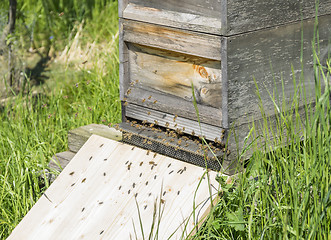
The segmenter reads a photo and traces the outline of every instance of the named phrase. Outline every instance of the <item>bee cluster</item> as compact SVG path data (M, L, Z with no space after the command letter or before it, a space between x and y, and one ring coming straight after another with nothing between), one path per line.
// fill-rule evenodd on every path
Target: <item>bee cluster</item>
M186 161L190 161L194 158L198 159L198 165L205 166L205 160L210 163L211 168L216 170L220 167L218 163L221 158L225 155L229 155L230 153L223 140L225 131L220 138L213 141L203 141L201 136L185 134L183 129L177 129L175 130L164 127L158 126L156 121L152 123L146 121L141 121L130 119L120 125L116 125L115 128L123 132L123 141L130 144L144 148L148 150L146 154L149 155L153 153L154 159L157 154L156 152ZM197 163L193 160L193 163Z

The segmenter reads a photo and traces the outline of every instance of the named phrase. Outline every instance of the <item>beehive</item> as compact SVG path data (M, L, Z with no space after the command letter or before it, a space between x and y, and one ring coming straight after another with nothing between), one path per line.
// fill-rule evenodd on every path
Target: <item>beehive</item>
M222 0L183 0L179 1L169 0L120 0L119 5L120 27L120 96L123 104L122 108L123 120L137 120L183 132L189 135L201 135L212 141L219 139L224 146L228 130L232 127L236 128L237 141L229 138L228 149L223 154L228 165L237 156L229 153L242 148L249 124L262 118L261 117L256 90L255 80L260 90L265 112L271 117L274 113L274 105L269 95L275 88L282 95L282 79L284 85L285 101L289 101L294 94L293 75L299 77L303 69L305 80L304 84L308 92L308 97L313 97L314 88L313 73L312 41L314 36L315 12L315 2L310 0L292 1L282 0L262 1L248 0L244 1ZM321 0L318 7L319 45L321 52L321 62L330 54L331 25L331 0ZM193 103L194 97L197 104L199 119Z

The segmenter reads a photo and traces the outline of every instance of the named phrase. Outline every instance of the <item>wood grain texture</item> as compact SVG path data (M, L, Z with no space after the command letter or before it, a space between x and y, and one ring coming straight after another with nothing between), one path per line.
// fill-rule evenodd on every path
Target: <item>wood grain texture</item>
M309 0L290 1L286 0L272 1L264 1L248 0L244 1L230 0L212 0L208 1L188 0L177 1L173 0L166 0L162 1L152 0L134 0L129 2L124 11L123 17L129 19L158 24L159 25L168 26L195 31L228 36L286 24L293 22L298 22L302 19L314 18L315 14L315 1ZM320 0L319 5L318 15L323 16L331 13L331 0Z
M163 211L158 233L159 239L168 239L173 232L173 239L179 239L184 229L184 224L187 223L186 234L184 231L184 238L192 230L195 225L192 214L193 202L195 202L197 209L194 214L197 222L202 221L213 198L217 196L219 185L215 179L217 172L210 171L207 176L204 169L193 165L160 155L155 156L142 149L93 135L33 207L9 236L8 240L33 239L126 239L135 238L134 227L136 231L138 239L144 239L148 237L153 219L153 213ZM139 220L138 207L140 212L144 234L141 230ZM210 198L209 189L212 194Z
M71 130L69 130L68 135L68 144L69 150L75 153L79 151L79 149L83 146L90 136L94 134L97 135L107 138L119 141L122 139L122 133L119 131L113 128L111 128L105 125L97 124L90 124Z
M227 81L228 86L228 107L229 125L240 125L261 118L261 112L259 106L259 102L256 92L255 79L259 88L264 109L267 115L271 115L275 114L275 108L270 96L274 96L278 105L281 106L283 97L282 88L282 79L284 84L284 100L290 106L292 102L292 98L295 92L298 92L293 83L293 77L295 77L298 85L301 73L301 64L300 60L301 52L301 43L303 43L302 60L304 79L303 83L306 89L308 98L313 98L314 90L312 43L314 32L314 21L308 20L303 21L303 42L301 40L301 23L291 24L277 28L268 29L247 34L227 38L227 80L223 77L223 81ZM320 48L324 55L330 52L331 26L331 15L319 17L319 30ZM293 66L293 73L291 67Z
M127 97L128 104L132 103L138 105L148 108L175 115L181 116L181 117L197 121L198 120L196 111L192 102L179 98L175 96L167 95L161 93L153 92L144 89L138 88L133 88L130 93ZM216 126L221 127L222 121L222 112L218 109L209 106L198 104L199 113L200 121L204 123ZM147 99L151 96L151 99Z
M121 19L123 16L123 12L127 6L129 2L129 0L119 0L118 3L118 15Z
M119 22L119 59L120 63L119 67L119 71L120 91L120 99L123 100L125 93L125 89L127 89L129 85L130 80L129 77L129 54L127 45L123 37L124 32L123 31L123 21L120 17Z
M182 132L192 135L193 131L195 136L205 136L205 138L209 140L214 141L215 138L220 139L222 135L222 128L203 123L200 124L196 121L184 118L180 116L177 117L173 114L154 110L134 104L128 104L126 109L128 117L139 120L144 121L148 123L153 123L157 122L157 125L176 130L178 129Z
M123 19L123 40L127 42L158 48L196 56L213 60L221 60L220 52L221 50L221 37L217 36L199 33L161 26L153 24L139 22Z
M313 18L315 15L315 1L309 0L290 1L286 0L270 1L265 1L247 0L243 1L231 0L227 0L227 27L226 34L227 36L235 34L247 32L270 27L278 26L292 22L299 22L303 19ZM331 13L331 0L319 0L319 9L318 14L320 16Z
M206 9L202 6L193 5L191 0L189 6L184 7L183 6L188 4L187 0L184 5L182 1L172 1L173 3L169 4L169 1L135 1L135 3L130 3L124 11L123 16L124 18L129 19L161 25L184 29L199 32L211 33L220 35L222 32L222 23L220 20L220 12ZM177 8L179 4L183 7L180 8ZM203 9L203 14L199 11ZM213 6L208 6L211 8ZM220 5L216 5L217 7Z
M198 104L208 105L217 108L221 108L222 104L221 77L221 63L218 61L205 59L183 54L135 45L130 45L130 55L129 59L130 77L133 81L138 80L139 82L134 86L151 91L157 91L182 98L191 102L193 101L192 88L192 84L193 84L196 100Z

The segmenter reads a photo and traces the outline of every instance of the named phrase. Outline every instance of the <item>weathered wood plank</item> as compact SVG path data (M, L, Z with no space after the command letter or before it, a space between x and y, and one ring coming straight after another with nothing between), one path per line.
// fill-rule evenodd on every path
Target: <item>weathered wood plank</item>
M29 212L14 230L8 239L87 239L127 239L134 238L134 227L136 231L138 239L146 238L149 234L155 212L163 211L158 231L158 239L168 239L173 232L173 239L180 239L182 232L186 237L195 225L194 220L202 220L213 198L217 196L217 190L219 186L215 179L217 172L210 171L207 176L205 169L160 155L155 156L142 149L96 136L92 136ZM138 207L144 232L141 231L139 220ZM195 219L192 215L194 201L196 205ZM186 233L184 229L184 223L187 223ZM212 194L210 197L209 190Z
M192 102L177 97L156 92L152 92L144 89L138 88L132 88L131 92L127 97L127 103L138 104L145 107L167 113L180 116L189 119L197 121L198 119L196 111ZM199 113L199 117L201 122L220 127L222 127L222 112L218 109L205 105L198 104ZM149 99L150 95L152 97Z
M303 29L303 40L301 40L302 29L300 23L291 24L277 28L268 29L247 34L234 36L227 39L227 59L228 63L227 76L227 80L223 76L223 81L227 81L228 87L228 104L229 124L240 125L261 118L261 112L259 106L259 100L256 94L256 89L254 77L259 88L264 109L267 115L272 115L275 113L274 106L271 96L276 99L278 105L283 98L282 85L282 79L284 84L284 100L291 106L293 94L300 91L294 87L293 78L295 76L298 86L301 74L303 73L304 79L302 83L305 87L308 99L313 100L314 90L312 44L314 33L314 20L307 20L302 23ZM319 46L324 55L330 54L331 50L330 40L331 38L331 15L319 17ZM300 61L301 53L301 45L302 47L302 62ZM301 70L301 63L303 68L303 72ZM293 67L293 73L291 67Z
M52 158L52 159L49 163L49 167L52 171L52 169L56 170L60 172L65 168L75 155L75 153L70 151L64 151L66 152L62 152L55 154Z
M202 123L200 124L196 121L188 119L169 113L162 112L158 111L148 108L133 104L128 104L126 109L127 117L140 120L149 123L154 124L168 128L176 130L179 129L181 132L196 136L205 136L205 138L212 141L216 138L221 139L223 129L221 127L213 126L208 124Z
M123 19L123 40L127 42L154 47L196 56L219 61L221 60L220 51L221 53L221 37L217 36L199 33L161 26L153 24L139 22Z
M276 26L278 26L292 22L299 22L303 19L313 18L315 15L315 1L309 0L290 1L286 0L270 1L265 1L247 0L243 1L231 0L227 0L227 28L226 35L231 35ZM319 0L319 9L318 14L320 16L331 13L331 0Z
M133 82L138 79L138 83L134 86L151 91L158 91L186 99L192 102L193 98L192 93L192 85L193 83L196 100L198 104L209 105L216 108L221 108L222 104L221 77L221 63L218 61L205 59L183 54L156 49L135 45L129 45L130 53L129 61L130 77Z
M146 2L144 2L148 4L140 3L135 4L131 2L124 11L123 16L125 18L139 21L152 23L165 26L169 26L177 28L185 29L198 32L203 32L215 34L222 34L223 26L221 22L219 17L213 17L210 13L215 13L220 15L220 12L213 11L203 16L198 10L194 12L190 11L190 7L178 9L174 9L171 7L171 10L167 9L157 8ZM173 4L174 7L183 1L176 1L177 4ZM163 1L156 1L159 3L166 3ZM190 4L191 8L195 5ZM173 5L168 4L168 7Z
M123 12L127 6L129 2L129 0L119 0L118 3L118 15L121 19L123 16Z
M129 52L127 44L124 42L123 33L124 35L123 28L123 22L121 18L119 20L119 59L120 63L119 67L119 71L120 91L120 99L123 100L124 98L125 93L125 89L128 89L130 80L129 77Z
M228 0L212 0L208 1L188 0L179 1L171 0L158 1L156 0L134 0L129 2L124 11L123 17L125 18L167 26L201 32L228 36L286 24L293 22L298 22L302 19L314 18L315 14L315 1L308 0L292 1L283 0L275 1L264 1L248 0L244 1ZM331 0L320 0L319 5L318 15L323 16L331 13Z
M111 128L107 126L99 124L88 124L90 125L82 126L80 127L69 131L68 134L68 146L70 151L75 153L79 151L79 150L85 143L92 134L98 135L107 138L119 141L122 139L122 133L119 131L113 128Z

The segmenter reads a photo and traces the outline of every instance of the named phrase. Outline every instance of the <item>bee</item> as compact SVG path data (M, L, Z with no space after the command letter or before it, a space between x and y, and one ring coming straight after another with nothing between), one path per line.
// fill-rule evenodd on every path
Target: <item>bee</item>
M98 234L101 235L104 233L104 230L103 230Z
M74 183L70 185L72 186L71 187L75 185L75 183Z
M140 80L135 80L136 85L139 81Z
M164 204L165 202L165 200L161 199L161 204Z
M142 98L142 103L146 102L145 101L145 97L143 100Z
M103 202L99 202L99 205L103 204Z
M135 193L134 197L135 195L135 199L138 195L138 193Z
M140 178L142 175L142 173L140 173L139 176Z
M154 181L157 177L157 176L156 174L154 177Z
M147 120L143 120L142 123L142 124L146 124L147 122Z
M121 190L122 186L119 186L118 190Z
M157 100L156 100L152 103L155 104L157 103Z
M130 86L133 87L134 86L134 82L130 82Z
M151 112L147 112L148 115L151 115Z
M151 94L148 98L150 100L152 98Z
M194 129L191 133L192 136L196 136L195 135Z
M168 166L168 169L171 165L171 162Z
M176 128L177 127L177 123L173 126Z
M143 162L140 162L139 166L142 166L143 164Z
M152 150L147 150L146 156L147 155L149 155L151 151Z
M169 172L169 175L173 173L173 170Z
M104 146L104 144L102 144L99 146L100 148Z
M135 148L134 145L131 149L132 150L136 149Z
M154 165L156 163L154 161L150 161L149 163L150 165Z
M103 176L106 176L106 173L104 171Z
M127 101L127 98L125 97L124 96L123 101Z
M144 207L144 210L146 210L147 206L146 204Z
M165 190L162 195L165 196L166 192Z
M128 96L131 92L131 89L128 89L126 93L127 93Z
M144 138L143 143L146 143L147 141L147 139L145 139Z
M158 139L162 139L162 135L161 137L159 134Z
M147 186L148 185L148 181L146 181L145 185Z
M126 102L125 101L124 106L128 106L128 102Z
M132 163L130 163L127 168L129 170L130 170Z
M169 123L167 121L165 124L166 127L169 127Z
M183 169L183 171L186 171L186 165Z
M154 159L157 155L157 153L154 153L153 157Z
M74 173L75 172L72 172L68 174L72 176Z
M157 126L158 125L158 121L156 120L154 120L154 122Z
M178 143L176 144L181 145L182 141L181 139L176 142Z
M136 185L134 182L132 186L134 189Z
M180 193L180 191L178 191L177 194L178 196Z
M85 208L84 206L81 210L82 213L85 209Z
M151 145L153 143L151 141L147 141L147 144Z
M92 158L94 157L90 156L89 161L93 159Z
M225 129L222 129L221 133L222 132L223 135L225 133Z
M230 152L229 148L226 153L227 155L228 156L229 156L231 152Z
M175 122L178 116L176 114L173 119L174 123Z
M185 127L184 128L183 126L182 131L185 131Z
M85 178L80 182L84 183L86 180L86 178Z
M128 194L130 194L130 192L132 191L128 190Z
M154 124L152 122L150 125L150 128L154 127Z

